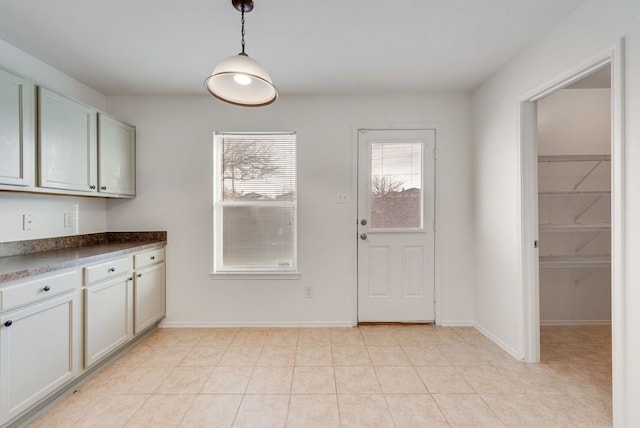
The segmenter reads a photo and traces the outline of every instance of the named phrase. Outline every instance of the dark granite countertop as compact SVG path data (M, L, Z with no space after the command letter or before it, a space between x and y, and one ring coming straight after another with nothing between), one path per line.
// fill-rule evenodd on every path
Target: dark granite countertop
M26 277L76 266L88 264L140 251L166 246L166 232L122 232L116 233L110 232L102 234L83 235L76 237L50 238L45 240L23 241L16 243L3 243L5 252L14 253L0 258L0 283L18 279ZM59 239L57 249L51 249L56 247L56 239Z

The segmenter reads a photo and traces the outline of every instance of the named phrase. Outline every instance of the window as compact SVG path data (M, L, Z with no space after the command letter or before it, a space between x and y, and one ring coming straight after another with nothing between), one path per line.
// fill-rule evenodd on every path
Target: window
M421 229L423 225L423 179L422 175L423 143L397 143L372 143L371 148L371 212L370 216L372 229Z
M296 133L214 133L214 273L244 273L265 272L284 273L297 271L296 248L296 202L297 198L296 173Z

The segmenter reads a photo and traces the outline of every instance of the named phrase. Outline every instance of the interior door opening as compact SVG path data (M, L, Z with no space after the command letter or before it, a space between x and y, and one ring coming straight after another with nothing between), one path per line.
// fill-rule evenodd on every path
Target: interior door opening
M611 75L611 66L607 65L573 83L537 100L538 203L539 281L540 360L546 363L566 363L591 371L602 368L600 375L605 377L611 373Z

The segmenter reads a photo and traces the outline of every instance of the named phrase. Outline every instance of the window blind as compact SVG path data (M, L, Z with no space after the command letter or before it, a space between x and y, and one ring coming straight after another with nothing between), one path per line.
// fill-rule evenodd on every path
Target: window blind
M262 134L216 133L214 137L216 165L214 172L216 203L214 220L216 237L214 270L221 272L228 271L287 271L296 270L296 135L292 133L266 133Z

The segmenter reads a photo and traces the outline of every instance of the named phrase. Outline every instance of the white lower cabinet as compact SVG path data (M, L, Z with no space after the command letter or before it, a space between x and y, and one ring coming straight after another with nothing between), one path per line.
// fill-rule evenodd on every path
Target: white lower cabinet
M136 271L134 286L134 300L135 304L134 319L134 334L138 334L164 317L165 313L165 263L163 262Z
M0 284L0 427L15 423L36 405L41 405L52 397L57 390L61 389L126 345L137 335L149 329L165 315L165 273L164 248L156 248L132 254L115 257L99 263L35 276Z
M133 318L133 302L132 287L133 279L130 274L84 288L84 364L86 369L129 341L133 336L132 322Z
M75 377L78 372L77 350L80 345L78 340L81 326L80 313L80 291L73 291L61 296L0 315L0 425L18 415Z

